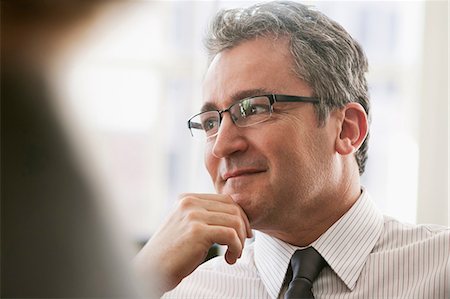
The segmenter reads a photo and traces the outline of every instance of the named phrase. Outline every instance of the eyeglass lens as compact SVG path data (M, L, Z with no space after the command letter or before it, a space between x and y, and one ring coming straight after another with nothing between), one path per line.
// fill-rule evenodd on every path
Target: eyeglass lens
M222 114L228 111L234 123L239 127L245 127L257 124L266 120L271 117L271 106L270 99L265 96L260 96L244 99L234 104L227 109L221 112L217 111L206 111L195 116L189 121L191 130L194 137L211 137L217 134L221 119L221 114Z

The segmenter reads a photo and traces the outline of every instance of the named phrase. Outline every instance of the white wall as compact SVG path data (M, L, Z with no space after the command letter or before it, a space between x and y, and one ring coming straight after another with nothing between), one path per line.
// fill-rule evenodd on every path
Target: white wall
M449 184L448 177L448 141L449 135L448 114L448 1L428 1L426 5L423 51L422 84L420 107L419 172L417 223L435 223L445 225L449 224L449 197L448 188Z

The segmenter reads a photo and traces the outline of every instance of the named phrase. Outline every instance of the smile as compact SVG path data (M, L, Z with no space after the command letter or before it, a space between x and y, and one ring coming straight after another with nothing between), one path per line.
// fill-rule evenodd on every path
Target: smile
M262 173L266 171L265 169L238 169L240 170L231 171L227 172L222 175L222 179L225 181L227 181L229 179L239 178L243 177L257 174Z

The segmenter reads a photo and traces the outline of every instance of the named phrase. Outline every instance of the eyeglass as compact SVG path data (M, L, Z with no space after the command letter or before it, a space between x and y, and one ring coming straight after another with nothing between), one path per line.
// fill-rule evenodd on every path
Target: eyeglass
M271 117L273 110L273 104L277 102L303 102L318 103L320 99L312 97L294 96L288 95L270 94L268 95L261 95L249 97L231 105L231 106L223 110L212 110L199 113L195 115L188 120L188 127L193 137L203 137L210 138L216 136L223 118L222 114L229 111L233 123L238 127L246 127L258 124L267 120Z

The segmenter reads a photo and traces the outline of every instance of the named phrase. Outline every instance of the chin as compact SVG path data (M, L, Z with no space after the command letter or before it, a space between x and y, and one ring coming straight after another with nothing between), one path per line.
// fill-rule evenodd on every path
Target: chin
M253 229L253 224L252 222L258 218L258 213L260 209L256 208L255 205L255 198L253 197L248 193L245 194L241 193L236 193L234 194L230 194L233 199L233 201L239 205L247 216L249 220L251 226Z
M239 205L244 209L244 206L247 206L249 201L249 195L247 194L242 193L224 192L232 197L233 201Z
M236 203L247 213L246 209L248 209L251 203L251 199L248 193L244 193L228 192L222 192L225 194L229 194L232 198L235 203Z

